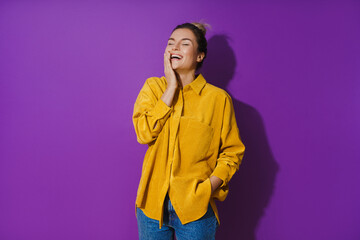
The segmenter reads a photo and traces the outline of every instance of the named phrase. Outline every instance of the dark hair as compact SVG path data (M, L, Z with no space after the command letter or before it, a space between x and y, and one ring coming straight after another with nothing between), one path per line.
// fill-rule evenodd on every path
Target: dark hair
M207 41L205 37L206 31L205 25L209 26L208 24L198 23L184 23L180 25L178 25L174 28L172 32L173 32L177 29L186 28L191 30L194 34L196 38L198 45L198 49L197 49L199 53L203 52L205 55L202 61L197 63L196 70L198 70L202 65L204 60L205 60L207 53Z

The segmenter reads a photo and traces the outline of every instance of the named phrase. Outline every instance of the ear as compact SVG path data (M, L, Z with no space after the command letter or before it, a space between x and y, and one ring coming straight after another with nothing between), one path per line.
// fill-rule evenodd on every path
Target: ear
M198 54L197 58L197 62L202 62L205 56L205 54L206 53L202 52Z

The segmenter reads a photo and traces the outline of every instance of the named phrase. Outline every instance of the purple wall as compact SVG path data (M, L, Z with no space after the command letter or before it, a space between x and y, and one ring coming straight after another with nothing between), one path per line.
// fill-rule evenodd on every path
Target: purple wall
M138 239L134 203L146 146L137 143L131 119L134 101L145 79L152 76L163 76L163 52L171 30L179 23L204 19L214 27L208 32L209 52L202 73L209 82L226 89L233 97L239 128L247 149L242 167L231 181L229 195L224 203L218 202L221 224L217 235L218 239L267 240L351 240L360 239L360 173L360 143L360 1L354 1L263 1L247 1L228 5L203 0L199 1L157 2L140 6L112 1L92 1L85 4L81 1L32 1L1 1L0 6L0 239L9 240Z

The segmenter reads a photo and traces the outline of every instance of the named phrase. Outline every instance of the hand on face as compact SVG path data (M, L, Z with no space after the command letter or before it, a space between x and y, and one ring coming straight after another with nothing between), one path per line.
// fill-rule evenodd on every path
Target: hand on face
M165 75L168 85L168 87L173 87L177 88L178 86L178 84L175 72L173 69L171 64L170 53L167 49L164 54L164 71Z

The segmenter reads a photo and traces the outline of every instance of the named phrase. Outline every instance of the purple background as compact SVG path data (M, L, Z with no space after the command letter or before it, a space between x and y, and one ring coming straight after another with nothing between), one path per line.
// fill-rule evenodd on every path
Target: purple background
M246 1L230 4L202 1L157 1L138 5L134 2L124 3L113 1L54 1L0 1L0 240L22 239L31 240L53 239L138 239L134 205L143 159L147 146L138 144L132 123L132 110L137 95L146 78L153 76L163 76L163 53L172 29L179 23L204 19L214 27L207 34L209 54L202 72L207 81L227 90L233 98L240 132L247 149L241 168L231 181L229 195L225 202L217 202L222 223L217 234L217 239L268 240L317 240L360 239L360 162L359 144L360 140L360 1Z

